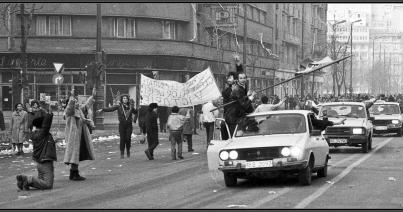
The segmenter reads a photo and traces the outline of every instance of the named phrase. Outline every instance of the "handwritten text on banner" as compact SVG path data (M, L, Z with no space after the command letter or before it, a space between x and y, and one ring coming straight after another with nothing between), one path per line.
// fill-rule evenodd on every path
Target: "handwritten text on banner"
M211 100L218 99L221 95L219 89L216 84L215 80L210 68L208 68L200 73L196 75L184 83L180 83L175 81L161 80L155 80L145 76L141 74L141 82L140 97L141 95L140 105L148 105L154 102L161 106L166 106L170 107L174 106L183 107L196 105L205 103Z

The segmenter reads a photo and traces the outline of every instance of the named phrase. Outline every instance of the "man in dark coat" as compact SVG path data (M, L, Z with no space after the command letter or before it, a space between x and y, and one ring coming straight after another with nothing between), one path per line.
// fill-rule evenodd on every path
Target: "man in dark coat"
M160 108L159 106L158 112L158 116L160 124L160 131L162 134L162 132L166 133L166 126L169 114L169 108L165 106L161 106Z
M241 119L245 117L248 113L252 113L254 110L252 102L256 93L254 92L247 96L248 90L246 83L247 77L245 73L239 73L238 78L238 82L234 83L230 97L231 101L236 101L227 107L227 111L224 115L225 120L228 125L230 132L230 137L232 137L236 126Z
M148 106L143 105L142 107L141 105L138 111L138 123L140 130L143 135L144 139L145 142L146 138L146 129L145 124L146 116L148 112Z
M158 139L158 121L157 123L158 115L157 116L158 105L155 103L151 103L148 108L148 112L145 119L145 127L147 135L148 145L148 149L144 151L146 155L149 160L154 160L154 150L158 145L159 144Z
M33 160L37 163L38 177L33 176L19 175L16 176L17 180L17 187L21 190L29 190L29 187L33 187L39 189L52 189L54 180L54 163L57 159L56 152L56 147L55 142L50 132L50 130L53 118L53 113L46 113L43 117L39 117L33 120L33 131L30 137L33 143Z
M229 103L231 100L232 87L236 80L237 82L238 78L238 75L235 73L237 72L229 72L227 75L227 80L224 88L222 92L223 102L221 103L225 104ZM228 140L228 133L226 127L224 123L221 123L221 128L220 126L221 131L221 135L223 140ZM228 116L228 112L230 107L232 107L230 105L226 105L225 107L224 105L224 118Z

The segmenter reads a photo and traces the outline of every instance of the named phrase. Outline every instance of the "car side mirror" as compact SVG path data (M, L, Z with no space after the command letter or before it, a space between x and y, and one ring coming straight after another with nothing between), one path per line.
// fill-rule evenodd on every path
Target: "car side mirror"
M321 134L321 130L312 130L310 133L311 136L320 136Z
M373 122L375 119L375 117L369 117L369 120Z

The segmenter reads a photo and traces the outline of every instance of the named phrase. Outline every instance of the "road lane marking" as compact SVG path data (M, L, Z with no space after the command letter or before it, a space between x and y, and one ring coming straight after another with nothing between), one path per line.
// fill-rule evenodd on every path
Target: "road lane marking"
M296 187L292 188L284 188L278 191L277 192L275 195L271 195L267 197L252 203L250 206L252 208L257 208L279 197L295 189ZM335 167L347 161L348 161L357 156L358 155L354 154L337 162L334 164L332 164L332 167L328 167L328 169L331 169L333 167Z
M334 184L325 184L321 187L315 192L297 204L294 208L295 208L299 209L304 208L323 194L333 185L339 181L343 178L349 173L357 166L359 165L374 154L375 152L390 142L393 138L390 138L385 141L377 145L372 152L368 153L364 156L349 166L345 169L338 175L331 180L332 182L333 180Z

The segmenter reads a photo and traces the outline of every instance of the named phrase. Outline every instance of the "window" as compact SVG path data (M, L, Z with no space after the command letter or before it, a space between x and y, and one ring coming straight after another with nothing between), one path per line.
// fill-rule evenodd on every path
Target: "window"
M266 24L266 12L262 11L260 11L260 23L265 24Z
M36 35L41 36L71 36L71 16L37 16L36 19Z
M162 21L162 27L163 27L162 31L163 35L163 39L175 39L175 22L171 21Z
M260 11L256 8L253 8L253 20L257 22L259 22L260 15L259 14Z
M136 27L134 18L105 18L105 22L104 20L103 25L105 24L105 26L103 26L103 31L106 30L104 34L102 34L108 37L130 38L132 38L136 37L136 31L135 29Z

